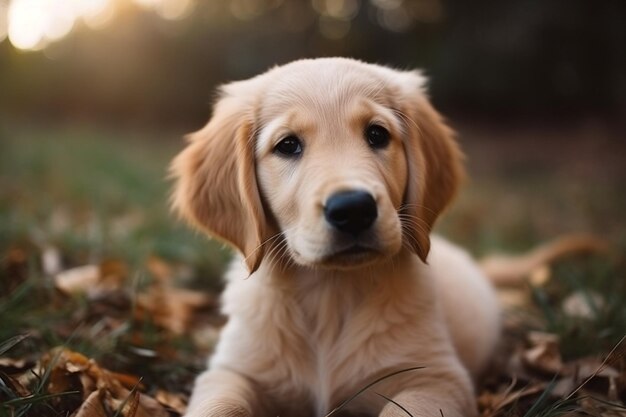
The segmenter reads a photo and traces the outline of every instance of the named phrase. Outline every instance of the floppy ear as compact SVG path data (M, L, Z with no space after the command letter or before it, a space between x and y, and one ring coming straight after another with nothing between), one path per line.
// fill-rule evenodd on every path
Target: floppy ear
M255 169L252 110L243 100L231 95L225 95L216 105L211 120L204 128L188 137L188 145L173 161L170 168L172 174L176 181L172 197L172 206L182 217L209 234L232 245L243 254L248 268L251 273L257 269L263 256L263 249L261 245L267 233L265 217L257 185Z
M453 131L444 122L441 116L431 105L421 89L422 77L417 73L406 73L402 75L414 77L412 92L413 97L408 100L406 114L411 119L407 121L409 134L405 146L408 169L408 179L403 211L410 220L403 229L412 236L407 238L407 242L419 257L425 262L430 249L430 233L436 220L454 196L464 176L463 155L456 142Z

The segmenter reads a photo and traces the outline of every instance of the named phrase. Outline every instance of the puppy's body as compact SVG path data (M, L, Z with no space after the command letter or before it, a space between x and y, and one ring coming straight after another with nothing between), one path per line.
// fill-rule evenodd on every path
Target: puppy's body
M429 267L411 253L404 253L392 262L358 271L319 271L302 268L286 273L264 265L248 279L248 273L240 259L234 261L228 275L228 285L223 297L224 312L230 317L210 364L211 370L226 369L251 378L272 406L269 415L292 416L324 416L336 405L377 377L399 370L420 366L424 368L393 377L371 389L392 398L408 389L415 388L424 399L418 410L438 414L438 408L446 409L444 415L471 415L474 405L470 377L466 369L477 372L484 366L498 336L497 307L492 290L465 252L440 239L433 240ZM385 401L369 391L351 402L346 408L368 415L376 415ZM194 403L220 386L220 382L210 378L206 383L199 380L194 399ZM477 303L462 302L467 298L481 301Z
M267 416L322 417L368 383L393 372L420 367L383 380L344 407L355 415L376 416L407 415L395 402L416 416L471 416L476 414L471 378L481 372L499 336L498 308L493 291L473 261L463 251L442 240L429 237L432 224L451 199L461 177L460 153L449 131L423 95L421 76L341 58L301 61L278 68L253 79L228 85L209 125L191 138L191 145L174 161L173 170L179 181L173 201L181 213L208 232L231 243L245 255L232 263L222 306L229 318L207 372L198 378L187 416Z

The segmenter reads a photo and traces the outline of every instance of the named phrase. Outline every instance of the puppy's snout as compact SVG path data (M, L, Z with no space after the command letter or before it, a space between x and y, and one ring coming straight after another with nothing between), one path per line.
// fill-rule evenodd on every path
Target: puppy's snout
M359 190L341 192L331 195L326 202L324 209L325 218L327 222L340 231L356 235L370 227L376 219L378 214L376 202L371 194L365 191Z

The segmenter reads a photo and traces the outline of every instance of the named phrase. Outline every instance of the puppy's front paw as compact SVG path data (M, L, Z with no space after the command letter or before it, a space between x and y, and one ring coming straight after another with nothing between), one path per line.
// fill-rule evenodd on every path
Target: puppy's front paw
M197 409L191 410L183 417L252 417L252 414L244 407L238 404L226 403L215 403L203 409Z

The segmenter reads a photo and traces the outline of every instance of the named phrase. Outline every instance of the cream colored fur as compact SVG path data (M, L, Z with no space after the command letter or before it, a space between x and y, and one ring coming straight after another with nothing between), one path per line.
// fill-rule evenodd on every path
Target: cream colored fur
M406 416L405 411L382 396L392 399L415 416L450 417L477 415L472 381L484 369L499 336L499 310L493 290L475 263L462 249L429 234L434 222L452 198L462 178L462 157L451 132L428 102L423 90L424 79L418 72L404 72L339 57L297 61L251 79L226 85L208 126L191 136L189 145L173 162L172 169L177 181L173 199L175 209L198 227L233 246L242 254L231 263L223 296L223 312L229 317L207 371L198 377L186 416L323 417L365 385L395 371L422 366L383 380L348 403L342 411L359 416ZM367 190L375 199L379 215L361 243L372 249L365 254L343 254L346 244L323 218L324 202L334 193L352 189ZM390 131L390 145L374 150L364 137L365 128L374 123ZM293 134L303 142L301 156L287 159L275 152L278 141Z

